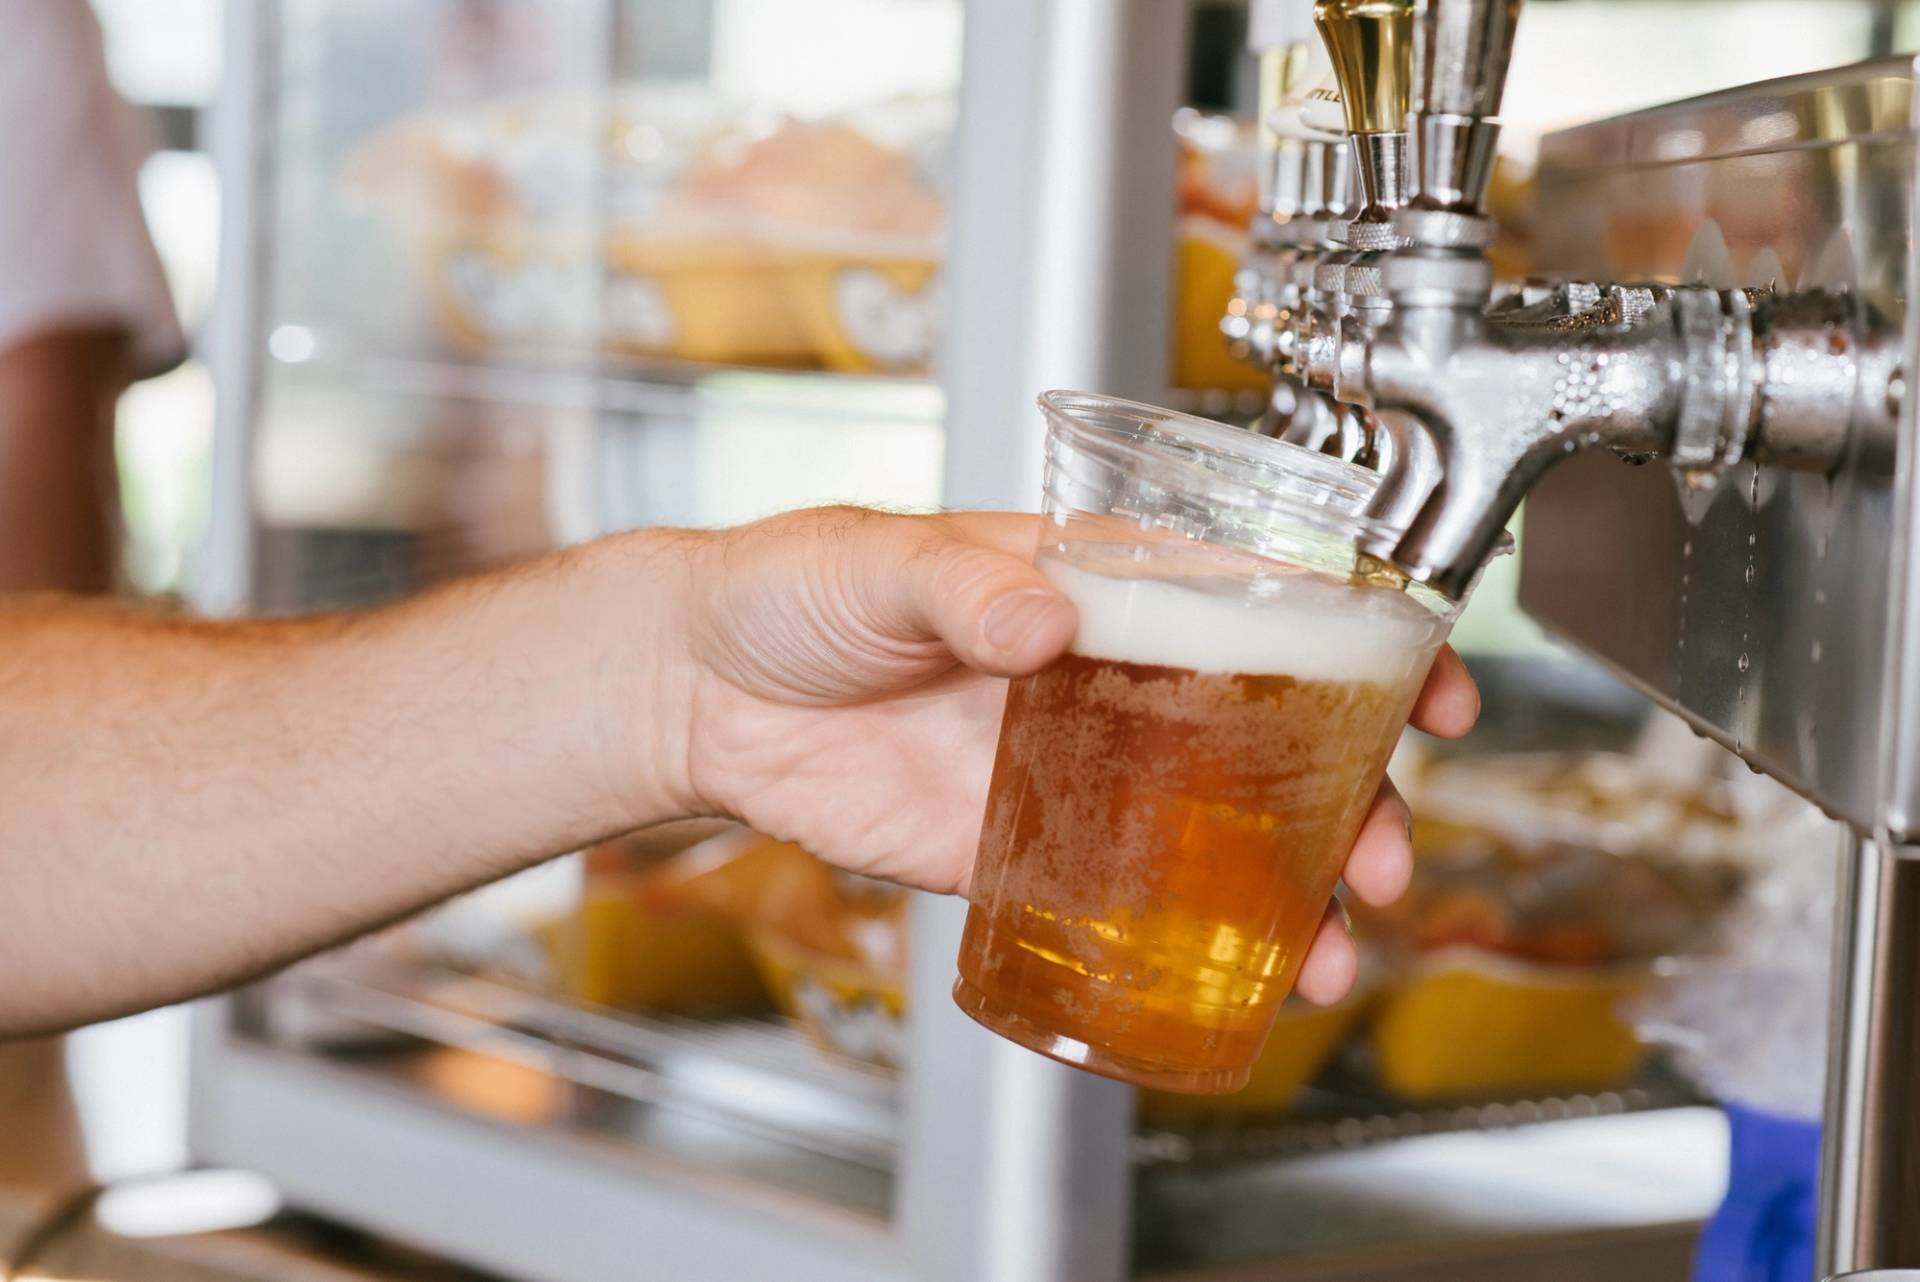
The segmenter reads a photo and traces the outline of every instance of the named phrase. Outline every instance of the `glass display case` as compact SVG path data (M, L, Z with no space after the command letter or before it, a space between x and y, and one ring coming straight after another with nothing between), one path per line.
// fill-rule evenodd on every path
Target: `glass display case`
M373 603L462 572L636 525L722 525L819 502L1032 508L1040 491L1039 389L1078 385L1229 415L1262 395L1245 384L1180 388L1183 271L1203 272L1178 141L1223 136L1181 108L1192 4L1150 0L418 0L282 0L228 6L228 79L213 134L226 186L225 286L210 338L222 414L203 605L277 612ZM198 1027L192 1132L202 1157L263 1169L301 1206L515 1277L587 1282L651 1274L679 1279L1036 1279L1338 1277L1676 1276L1722 1181L1724 1133L1683 1082L1631 1050L1623 1071L1432 1089L1383 1085L1366 1002L1289 1024L1278 1043L1310 1049L1263 1105L1191 1110L1044 1062L969 1025L949 1001L961 906L845 882L790 848L710 825L678 827L546 865L208 1007ZM1639 712L1578 688L1559 706L1598 742L1624 742Z
M639 524L721 525L823 501L925 509L943 501L951 420L936 372L946 350L962 13L958 0L843 0L801 8L773 0L438 0L401 9L354 0L229 5L227 91L212 127L227 192L226 286L210 337L224 415L215 465L216 512L200 597L208 608L290 611L373 603L472 569ZM518 1277L628 1277L637 1251L671 1277L823 1277L977 1276L977 1244L954 1179L983 1165L981 1092L1035 1077L949 1018L904 1020L912 976L897 942L860 969L828 943L796 952L791 930L748 933L682 880L688 857L715 858L711 833L689 831L561 860L251 989L206 1014L198 1028L192 1131L198 1155L265 1170L300 1204ZM953 908L830 882L821 891L898 939L951 930ZM803 854L778 850L776 877L821 873Z

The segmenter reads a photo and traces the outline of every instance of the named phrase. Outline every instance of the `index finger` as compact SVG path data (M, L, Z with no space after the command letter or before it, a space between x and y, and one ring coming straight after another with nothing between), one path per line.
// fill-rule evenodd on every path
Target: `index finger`
M1480 696L1476 683L1456 651L1449 644L1437 655L1413 710L1410 721L1417 728L1443 738L1458 738L1471 729L1480 711Z

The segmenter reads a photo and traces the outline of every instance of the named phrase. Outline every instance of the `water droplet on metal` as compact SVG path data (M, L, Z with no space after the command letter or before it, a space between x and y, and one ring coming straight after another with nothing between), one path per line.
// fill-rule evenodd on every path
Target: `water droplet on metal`
M1751 666L1751 662L1749 657L1746 653L1742 653L1739 657L1737 663L1738 670L1743 674L1747 672Z
M1721 470L1706 468L1674 469L1672 475L1687 525L1697 527L1704 521L1719 490L1724 474Z

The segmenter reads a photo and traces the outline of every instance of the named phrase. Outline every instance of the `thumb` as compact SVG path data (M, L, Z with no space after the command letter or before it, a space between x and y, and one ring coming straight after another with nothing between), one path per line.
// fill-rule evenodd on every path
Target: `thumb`
M944 521L920 555L907 559L901 568L905 602L966 666L995 676L1029 675L1059 656L1072 640L1078 621L1074 606L1028 561L998 547L973 542Z

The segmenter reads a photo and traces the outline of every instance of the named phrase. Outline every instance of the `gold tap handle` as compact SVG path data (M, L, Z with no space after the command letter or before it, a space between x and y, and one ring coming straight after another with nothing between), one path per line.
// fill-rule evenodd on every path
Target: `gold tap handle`
M1341 90L1348 130L1351 134L1399 133L1405 131L1411 91L1414 0L1317 0L1314 11L1315 24L1327 46Z

